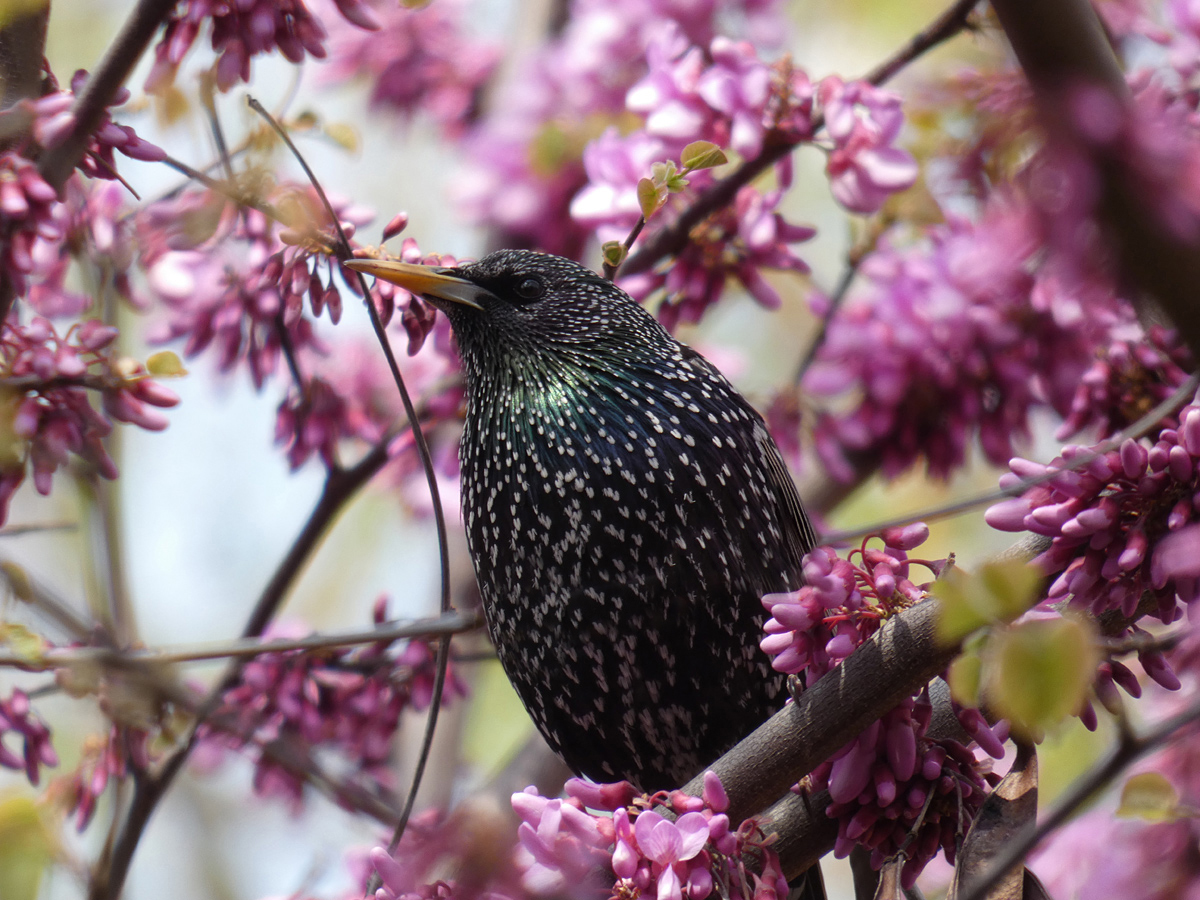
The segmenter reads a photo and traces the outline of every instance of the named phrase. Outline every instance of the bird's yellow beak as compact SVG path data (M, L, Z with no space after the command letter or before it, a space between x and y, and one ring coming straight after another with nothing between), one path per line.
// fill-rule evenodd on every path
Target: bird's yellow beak
M451 269L407 263L391 260L361 259L351 259L342 264L348 268L395 284L416 295L448 301L476 309L484 309L477 299L489 292L469 280L456 276Z

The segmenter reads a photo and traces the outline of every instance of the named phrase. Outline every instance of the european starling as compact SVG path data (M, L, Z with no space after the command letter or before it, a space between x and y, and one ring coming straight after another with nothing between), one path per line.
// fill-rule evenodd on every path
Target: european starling
M489 632L502 665L541 733L572 769L599 781L627 780L644 790L671 789L690 779L783 705L785 684L758 646L764 617L760 596L801 586L801 558L816 542L793 483L762 419L709 361L675 339L627 293L574 261L529 251L501 251L455 269L356 259L352 266L421 295L449 317L467 377L467 413L461 448L463 513Z

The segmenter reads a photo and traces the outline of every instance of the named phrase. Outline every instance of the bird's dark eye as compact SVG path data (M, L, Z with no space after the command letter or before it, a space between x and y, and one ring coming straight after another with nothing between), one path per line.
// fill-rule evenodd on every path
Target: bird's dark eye
M537 299L544 293L545 286L543 281L539 278L535 277L525 277L517 285L515 289L516 295L522 299L529 301Z

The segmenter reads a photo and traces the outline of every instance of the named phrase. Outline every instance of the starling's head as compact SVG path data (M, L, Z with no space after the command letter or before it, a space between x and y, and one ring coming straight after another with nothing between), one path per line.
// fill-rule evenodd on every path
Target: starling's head
M491 253L478 261L449 269L377 260L351 260L347 266L394 283L424 298L448 315L464 359L484 366L502 360L511 363L523 356L590 355L608 350L629 353L642 349L662 352L673 343L655 319L622 290L580 264L564 258L526 250L504 250Z

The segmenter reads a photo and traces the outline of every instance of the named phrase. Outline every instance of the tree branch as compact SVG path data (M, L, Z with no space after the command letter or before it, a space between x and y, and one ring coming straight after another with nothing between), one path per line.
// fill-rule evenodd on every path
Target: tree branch
M958 653L958 645L946 646L937 640L936 627L940 606L930 599L892 617L875 635L835 668L708 768L720 777L730 800L729 815L734 823L767 809L801 779L865 729L869 725L944 670ZM704 787L702 774L684 786L683 791L700 797Z
M74 123L62 140L43 154L38 163L39 171L52 186L59 188L64 184L86 149L87 142L116 93L122 86L151 42L159 27L176 4L177 0L140 0L88 80L72 107Z

